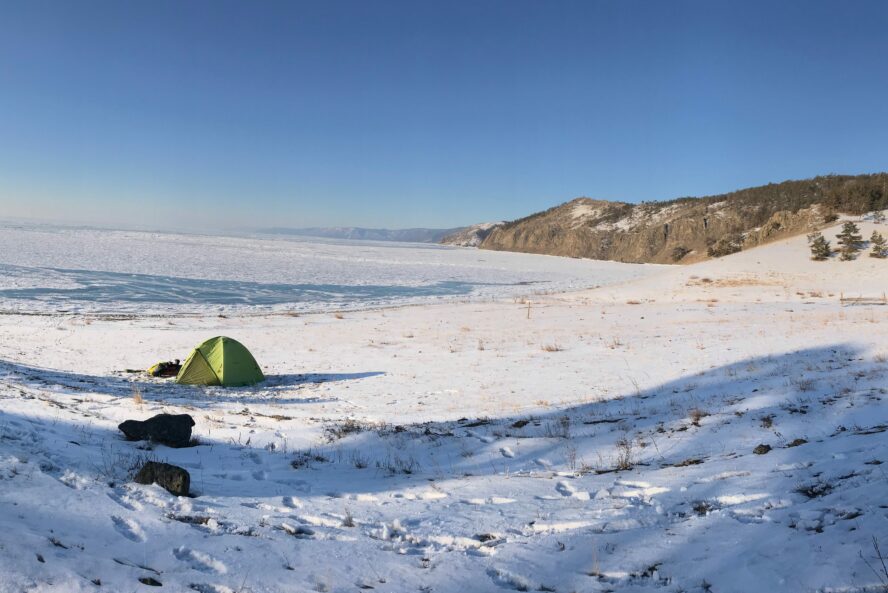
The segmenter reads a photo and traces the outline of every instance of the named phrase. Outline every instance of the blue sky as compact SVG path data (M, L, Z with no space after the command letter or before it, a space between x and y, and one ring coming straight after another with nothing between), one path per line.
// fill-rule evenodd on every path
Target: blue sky
M764 183L823 174L888 170L888 3L792 1L430 2L257 2L245 1L60 2L0 0L0 216L204 230L216 227L346 225L391 227L445 227L521 216L582 195L605 199L636 201L711 194Z

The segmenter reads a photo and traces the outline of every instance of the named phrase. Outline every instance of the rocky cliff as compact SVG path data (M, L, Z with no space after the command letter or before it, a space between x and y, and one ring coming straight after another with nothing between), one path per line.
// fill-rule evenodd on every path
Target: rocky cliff
M838 213L857 214L888 207L888 173L848 176L831 175L800 181L789 181L712 196L635 204L579 198L542 212L492 228L480 244L481 249L516 251L629 262L684 263L724 255L763 243L806 232L823 225Z

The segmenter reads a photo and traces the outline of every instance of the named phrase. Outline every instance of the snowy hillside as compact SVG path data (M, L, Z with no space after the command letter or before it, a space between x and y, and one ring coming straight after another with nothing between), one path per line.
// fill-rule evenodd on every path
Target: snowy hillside
M676 268L594 290L517 299L287 316L120 317L82 314L0 314L0 591L399 591L841 592L883 591L886 578L873 542L888 553L888 507L884 462L888 461L888 307L876 304L888 287L888 263L863 256L853 262L811 262L803 236L701 264ZM269 379L253 388L189 388L125 371L181 356L214 334L233 336L250 347ZM197 446L179 449L123 440L116 424L164 412L193 415ZM191 497L175 497L159 487L132 484L132 472L148 458L180 465L192 473ZM842 306L841 296L873 297L868 305Z

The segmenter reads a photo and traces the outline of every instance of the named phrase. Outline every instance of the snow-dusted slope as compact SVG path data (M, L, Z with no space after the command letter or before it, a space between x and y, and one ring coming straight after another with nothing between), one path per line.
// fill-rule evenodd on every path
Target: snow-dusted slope
M888 284L888 262L809 262L804 239L769 246L628 284L566 295L536 296L531 304L501 301L287 317L106 318L83 315L0 315L0 591L139 591L148 577L172 591L510 591L879 591L880 579L872 538L886 550L885 463L888 453L885 381L888 374L888 306L842 306L830 286L847 283L862 295L880 294ZM186 353L195 343L216 334L232 335L250 347L269 377L265 384L241 389L191 388L122 371ZM199 446L180 450L125 442L114 427L125 418L143 418L162 411L193 414ZM156 487L131 484L131 469L148 457L181 465L191 472L194 498L177 498Z
M500 226L505 223L501 222L490 222L477 224L461 229L442 238L440 243L447 245L466 247L478 247L492 230Z
M670 267L667 272L635 283L620 285L600 292L616 299L633 298L641 295L660 300L686 300L690 298L708 299L713 298L759 302L792 300L799 297L819 302L834 300L843 297L881 297L888 289L888 264L883 260L869 257L865 248L854 261L842 262L835 256L827 261L812 261L806 237L801 235L760 247L690 266ZM869 239L874 230L888 236L888 225L874 223L870 221L857 221L863 239ZM836 235L841 229L841 221L824 230L823 235L830 241L833 249L838 249Z

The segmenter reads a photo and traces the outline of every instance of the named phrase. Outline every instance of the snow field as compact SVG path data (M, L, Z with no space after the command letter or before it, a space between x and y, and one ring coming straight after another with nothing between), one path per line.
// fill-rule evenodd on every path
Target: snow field
M845 279L866 294L881 294L888 273L868 261L826 262L808 276L803 238L760 249L615 287L535 298L530 309L514 300L291 316L122 318L99 315L0 315L0 591L141 591L152 578L166 590L181 591L653 591L879 591L882 583L872 538L886 550L886 485L888 337L885 306L842 306L834 289ZM270 378L263 385L242 389L192 388L125 372L184 352L209 335L229 334L248 345ZM199 445L181 450L123 441L116 423L162 412L192 414ZM128 481L134 468L149 458L188 468L194 497L182 498Z

